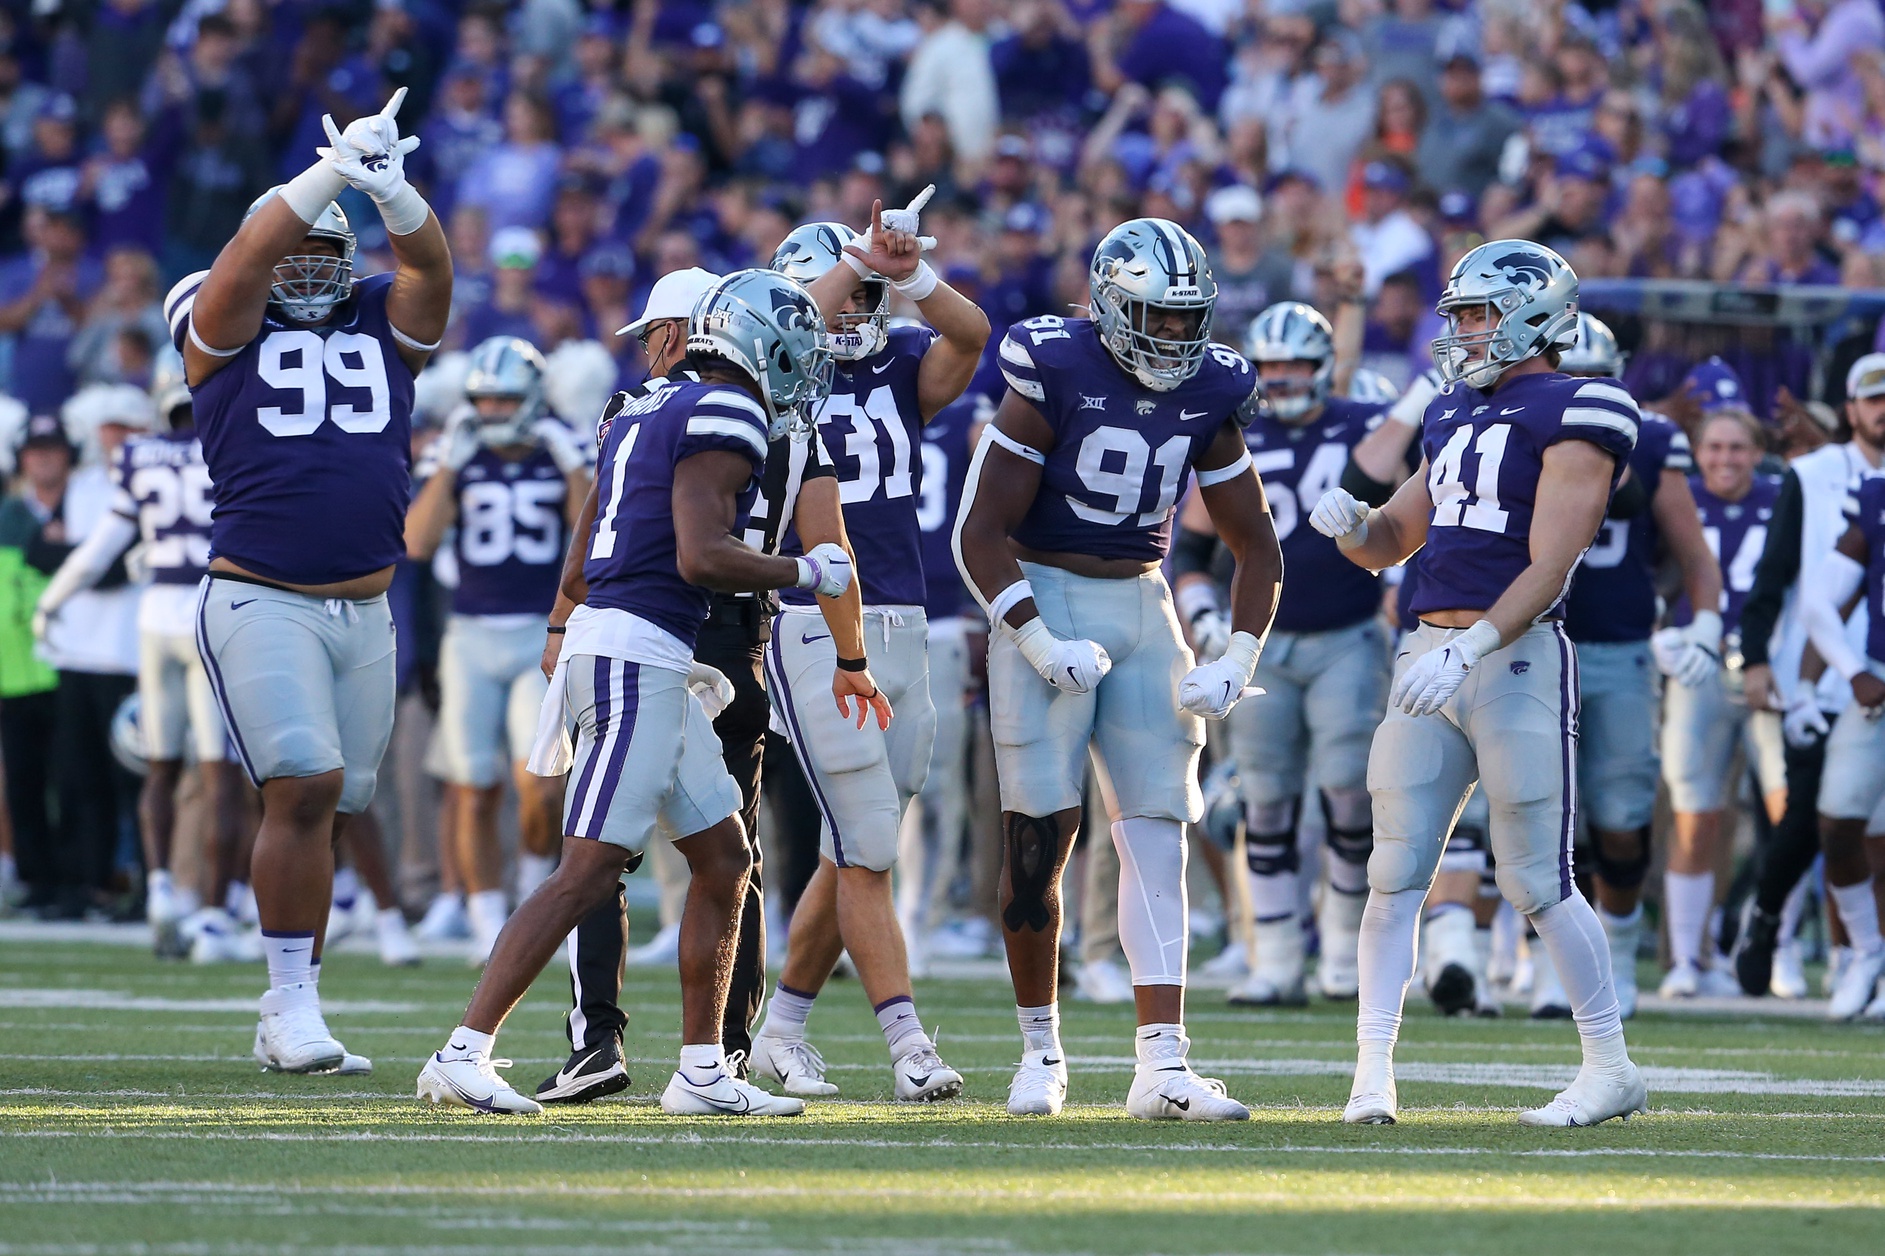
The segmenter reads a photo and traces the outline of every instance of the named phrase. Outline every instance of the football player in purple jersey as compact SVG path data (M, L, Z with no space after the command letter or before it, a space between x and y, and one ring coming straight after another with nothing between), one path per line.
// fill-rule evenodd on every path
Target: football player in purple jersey
M1826 743L1825 766L1818 797L1826 885L1848 934L1852 955L1831 994L1827 1015L1831 1020L1885 1019L1885 998L1877 994L1885 963L1873 877L1868 860L1868 829L1885 803L1885 637L1885 477L1870 476L1855 483L1845 506L1846 528L1833 549L1800 585L1809 640L1828 665L1851 684L1852 700L1839 714ZM1865 637L1863 652L1854 648L1847 636L1845 612L1856 599L1864 605Z
M1387 647L1376 621L1381 599L1380 578L1346 561L1333 543L1303 522L1325 491L1339 484L1354 446L1379 424L1387 402L1364 403L1330 395L1336 356L1333 329L1322 315L1308 305L1287 301L1267 308L1249 326L1245 347L1258 375L1264 403L1245 434L1290 574L1256 680L1265 700L1238 705L1227 722L1245 807L1247 879L1254 915L1254 963L1249 977L1229 993L1231 1003L1257 1006L1304 1004L1305 933L1300 919L1299 834L1306 781L1313 769L1327 834L1328 878L1317 919L1321 946L1317 983L1326 998L1354 998L1356 941L1367 890L1366 865L1372 846L1372 819L1366 783L1368 748L1387 701ZM1177 604L1201 658L1216 658L1230 634L1208 569L1217 544L1202 497L1192 497L1183 508L1175 554Z
M189 391L179 369L161 374L152 387L158 430L129 437L112 456L111 473L115 488L112 509L61 566L40 596L34 623L37 637L74 594L95 584L139 542L149 582L139 598L139 725L148 764L138 806L148 878L147 911L160 957L192 953L202 962L228 957L221 952L238 938L237 927L222 909L231 882L247 875L239 863L245 807L237 767L229 762L224 724L194 639L194 606L208 562L213 489L195 430ZM173 885L170 867L176 820L176 793L184 772L186 744L192 751L212 817L212 847L205 861L201 894Z
M1721 592L1721 571L1704 538L1688 478L1693 466L1689 439L1672 421L1651 411L1642 415L1628 468L1594 542L1578 568L1564 607L1564 630L1577 648L1580 734L1577 749L1580 807L1584 810L1595 900L1610 948L1619 1007L1627 1020L1637 1004L1636 959L1642 927L1641 887L1651 864L1651 824L1657 777L1655 660L1681 687L1717 684L1721 655L1721 618L1713 611ZM1610 328L1589 314L1579 313L1577 340L1561 357L1564 374L1595 379L1621 378L1625 359ZM1650 641L1658 617L1657 568L1665 554L1679 570L1689 604L1706 608L1652 651ZM1680 819L1665 905L1684 918L1695 915L1696 889L1704 886L1698 915L1705 919L1712 902L1712 862L1695 869L1680 864L1686 832ZM1554 966L1536 962L1531 1015L1562 1019L1572 1012ZM1709 874L1705 883L1685 874L1692 870Z
M1724 666L1685 670L1685 658L1698 616L1687 593L1673 607L1672 623L1650 639L1659 664L1675 681L1665 687L1661 740L1662 769L1674 817L1662 902L1672 964L1659 992L1664 998L1740 995L1740 984L1705 936L1716 899L1716 868L1722 852L1723 810L1729 796L1730 768L1739 747L1761 784L1762 801L1772 822L1779 825L1788 803L1783 732L1779 713L1747 708L1739 638L1740 615L1754 581L1781 486L1781 477L1756 471L1766 441L1756 418L1736 405L1706 414L1697 428L1694 455L1701 472L1687 478L1706 543L1718 561L1723 583L1718 603ZM1613 947L1613 961L1620 966L1625 957Z
M1012 1114L1055 1115L1064 1104L1067 1077L1056 998L1061 917L1060 880L1079 822L1089 746L1094 745L1111 777L1120 812L1110 831L1119 856L1119 935L1132 975L1139 1030L1127 1112L1141 1119L1247 1120L1249 1110L1190 1068L1182 1013L1189 932L1184 890L1185 826L1203 817L1198 762L1206 719L1224 719L1247 693L1279 598L1282 556L1243 432L1258 405L1255 374L1240 353L1209 341L1217 288L1201 246L1182 228L1164 219L1140 218L1116 227L1099 243L1090 269L1091 318L1040 317L1011 327L998 354L1009 387L973 458L956 529L957 564L990 617L989 688L1003 818L1002 924L1025 1050L1007 1102ZM1176 502L1193 470L1205 508L1238 563L1231 584L1231 630L1219 659L1194 667L1162 571Z
M783 726L820 810L820 860L791 917L786 960L752 1049L751 1068L797 1095L835 1095L818 1052L806 1040L807 1017L842 953L848 953L886 1038L897 1100L935 1102L961 1093L962 1076L941 1061L914 1008L907 950L895 907L892 879L903 816L927 778L937 723L929 688L925 571L918 506L924 483L922 427L967 388L990 334L987 315L940 279L922 258L916 217L927 192L902 211L873 206L869 236L861 237L840 223L810 223L793 230L775 251L772 268L805 283L825 317L836 361L831 391L816 411L819 433L835 467L846 532L857 555L866 657L845 657L807 594L786 590L766 650L767 684L778 726ZM822 699L835 670L870 670L896 714L889 727L855 726ZM889 328L886 316L892 288L915 304L925 323Z
M337 819L366 809L390 734L395 697L394 627L384 595L405 552L403 525L410 494L410 418L414 380L443 334L450 307L452 267L444 232L427 204L405 179L402 159L419 141L400 137L396 119L404 88L382 110L339 129L326 119L330 144L304 173L259 198L209 270L182 280L165 300L166 318L184 361L205 459L215 487L209 569L196 614L197 641L240 760L263 794L263 817L251 865L271 984L262 1001L254 1054L265 1067L304 1073L336 1069L348 1059L321 1017L317 972L331 894ZM371 197L385 221L396 271L355 280L353 232L332 200L349 185Z
M460 1025L418 1075L419 1097L495 1113L539 1113L542 1105L512 1089L497 1073L490 1052L498 1029L575 925L614 894L620 875L658 831L683 854L691 871L680 937L682 1045L679 1064L660 1100L667 1114L788 1115L803 1111L802 1100L770 1095L731 1074L720 1037L751 857L739 817L742 802L710 720L734 695L727 677L692 657L713 589L731 592L800 587L835 600L850 587L852 563L842 546L824 542L799 559L761 553L738 539L760 486L769 440L808 423L829 384L830 359L817 307L801 286L771 271L742 270L723 277L701 298L688 320L688 364L697 379L668 378L613 414L592 491L594 524L565 562L561 589L574 609L559 602L548 631L563 638L528 766L542 775L569 773L560 866L507 922ZM572 712L578 735L572 761L564 730Z
M464 387L468 405L452 418L420 468L420 488L405 525L408 553L428 561L454 523L457 581L439 659L439 737L447 784L457 803L457 867L465 889L472 932L469 960L484 963L508 914L497 825L507 766L517 788L520 837L517 898L523 900L550 873L559 843L560 799L556 783L523 770L547 680L540 668L543 620L554 604L566 543L590 487L588 443L546 408L544 359L526 340L496 336L473 348Z
M1554 251L1527 241L1503 240L1479 246L1456 263L1436 308L1448 325L1434 352L1448 384L1430 403L1422 425L1423 466L1381 509L1371 509L1339 487L1323 497L1310 521L1360 565L1376 571L1415 556L1418 586L1407 607L1422 623L1399 648L1386 718L1375 735L1368 771L1375 825L1369 898L1361 926L1357 1072L1343 1119L1350 1123L1393 1123L1398 1114L1392 1055L1415 962L1422 908L1453 824L1475 780L1487 796L1498 886L1515 908L1532 920L1569 992L1585 1062L1572 1086L1520 1122L1548 1126L1586 1125L1645 1110L1645 1083L1627 1054L1603 928L1573 883L1577 685L1575 653L1558 618L1571 575L1594 537L1637 434L1638 407L1616 382L1571 378L1554 369L1576 331L1578 277Z

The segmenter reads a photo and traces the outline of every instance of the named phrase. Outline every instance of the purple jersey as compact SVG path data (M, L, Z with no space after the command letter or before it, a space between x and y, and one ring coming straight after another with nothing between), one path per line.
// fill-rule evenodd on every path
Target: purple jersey
M1544 455L1548 447L1566 440L1590 441L1614 457L1613 488L1635 443L1640 415L1633 400L1617 381L1544 373L1521 375L1492 393L1453 383L1431 400L1423 418L1422 441L1433 508L1425 545L1415 558L1420 579L1408 609L1415 615L1446 609L1489 609L1530 564L1530 531ZM1561 600L1545 613L1557 613Z
M1866 654L1874 661L1885 663L1885 477L1868 476L1853 488L1846 502L1845 514L1848 525L1859 528L1864 539L1865 555L1864 595L1867 612Z
M199 582L208 568L214 491L198 438L193 430L139 435L126 440L113 457L112 476L117 488L113 510L139 525L144 561L154 583L193 585Z
M918 373L925 353L938 336L928 327L891 328L885 349L867 358L837 363L831 393L817 411L818 432L836 470L847 536L853 549L862 602L868 606L915 606L924 604L925 588L921 533L917 518L924 469L920 457L923 422L917 398ZM814 602L811 590L782 590L781 599L803 606ZM803 552L794 531L785 540L787 553Z
M1700 475L1692 475L1688 481L1698 509L1707 543L1719 562L1723 578L1720 609L1725 634L1738 631L1739 616L1753 586L1757 568L1765 548L1768 527L1782 482L1781 476L1756 473L1748 493L1738 501L1726 501L1707 490ZM1685 592L1677 602L1671 621L1678 625L1687 625L1694 617Z
M1158 562L1168 551L1173 509L1195 460L1203 455L1227 421L1255 411L1255 375L1246 359L1227 346L1212 344L1195 376L1170 392L1152 391L1123 369L1103 346L1091 320L1043 316L1014 325L1001 342L998 361L1010 387L1042 412L1054 435L1034 501L1012 539L1033 550Z
M482 448L456 476L458 514L455 545L459 577L452 604L455 613L470 615L547 614L555 602L566 542L567 481L546 448L538 444L527 457L513 461Z
M192 392L194 415L205 458L217 491L211 530L211 551L268 580L309 586L347 581L393 566L405 557L404 522L411 491L411 414L414 378L399 354L385 306L394 276L382 273L356 282L351 296L321 326L309 327L283 320L270 308L256 336ZM207 271L180 280L165 301L166 317L179 352L187 337L192 306Z
M734 533L740 532L756 495L767 452L768 417L759 403L738 387L667 379L615 411L597 467L598 515L587 540L584 574L588 584L587 605L626 611L652 623L692 650L708 607L708 591L688 583L679 574L672 502L675 468L688 457L718 449L739 454L750 462L754 472L739 494Z
M1287 573L1273 628L1285 632L1323 632L1363 623L1379 611L1380 597L1379 577L1347 559L1332 540L1307 525L1308 516L1324 493L1338 486L1354 446L1380 423L1386 405L1331 398L1313 422L1291 425L1262 412L1246 431L1246 441L1269 502Z
M939 412L923 429L921 447L921 482L916 511L921 537L925 592L923 603L928 618L932 621L965 614L970 600L954 559L952 542L955 519L964 488L972 428L993 418L993 405L985 393L970 392Z
M1652 634L1658 612L1655 576L1659 535L1651 506L1665 470L1687 475L1693 467L1689 440L1674 423L1655 413L1642 414L1637 441L1627 463L1650 497L1632 519L1605 519L1581 562L1564 605L1566 633L1573 642L1642 642Z

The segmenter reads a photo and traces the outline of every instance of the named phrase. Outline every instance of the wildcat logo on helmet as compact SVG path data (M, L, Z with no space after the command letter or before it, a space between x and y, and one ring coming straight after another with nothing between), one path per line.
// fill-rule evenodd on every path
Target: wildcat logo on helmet
M1534 292L1548 285L1553 277L1551 271L1533 256L1520 253L1501 257L1492 263L1493 267L1516 284L1522 284Z

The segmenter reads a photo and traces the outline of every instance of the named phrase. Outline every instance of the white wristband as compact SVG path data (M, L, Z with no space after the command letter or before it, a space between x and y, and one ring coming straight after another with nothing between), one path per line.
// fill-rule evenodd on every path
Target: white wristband
M841 252L840 257L853 271L861 279L871 279L882 278L866 262L855 255L848 252Z
M893 282L893 286L901 294L916 302L921 302L933 294L941 280L927 262L919 259L917 270L907 279Z
M989 617L992 625L999 627L1005 619L1006 614L1021 601L1034 597L1029 581L1024 578L1012 583L997 594L989 603Z
M1447 644L1458 647L1470 656L1470 662L1474 664L1501 647L1501 635L1496 625L1486 619L1480 619Z
M1039 672L1058 639L1037 615L1018 628L1010 628L1009 631L1023 657Z
M1247 687L1254 675L1264 643L1253 634L1246 631L1237 631L1232 634L1220 661L1230 661L1241 669L1243 687Z
M1339 550L1345 553L1362 545L1367 539L1370 527L1370 520L1375 512L1372 507L1354 530L1338 537L1334 538Z
M280 199L305 223L311 226L347 186L346 180L323 158L296 176L281 188Z
M403 237L414 233L424 226L432 212L426 201L411 184L402 181L385 200L377 202L384 224L391 235Z
M1714 652L1719 653L1723 637L1723 622L1719 613L1713 610L1703 609L1695 612L1688 633L1690 640Z

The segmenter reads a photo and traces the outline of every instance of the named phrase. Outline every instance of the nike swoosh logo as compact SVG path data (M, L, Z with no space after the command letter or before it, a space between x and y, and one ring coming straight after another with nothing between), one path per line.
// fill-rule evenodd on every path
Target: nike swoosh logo
M242 601L232 601L230 607L232 611L241 609L241 608L254 602L259 599L249 599Z
M1046 1058L1044 1057L1042 1061L1043 1066L1050 1067L1058 1067L1062 1064L1062 1060L1057 1058Z
M931 1077L930 1073L919 1076L912 1075L909 1079L912 1085L919 1089L926 1086Z
M1168 1103L1182 1111L1188 1111L1190 1106L1188 1099L1176 1099L1168 1097Z
M726 1102L705 1093L706 1087L712 1085L713 1078L704 1084L688 1079L684 1071L679 1074L689 1085L695 1087L698 1096L721 1110L733 1114L744 1114L750 1110L751 1102L745 1093L737 1092L737 1104Z
M1065 669L1068 671L1071 683L1077 684L1079 679L1077 670L1073 666L1069 666Z
M873 374L881 374L891 366L894 362L886 362L872 367Z
M1209 412L1191 412L1181 409L1179 416L1180 421L1188 421L1197 418L1206 417Z
M567 1066L559 1072L558 1077L559 1083L577 1079L586 1066L591 1063L599 1052L600 1048L592 1050L574 1063L573 1066Z
M1502 416L1506 416L1523 412L1523 407L1514 407L1512 408L1503 408L1498 412Z
M809 644L816 641L830 639L830 634L802 634L802 644Z

